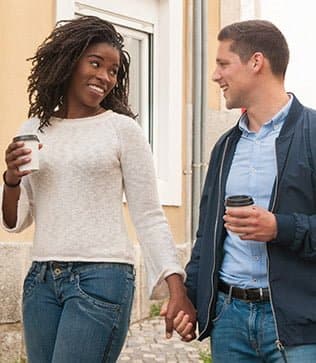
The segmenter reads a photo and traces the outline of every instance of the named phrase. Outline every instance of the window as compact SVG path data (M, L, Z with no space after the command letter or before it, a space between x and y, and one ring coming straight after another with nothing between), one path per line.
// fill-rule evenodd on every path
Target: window
M181 205L182 159L181 141L182 137L182 41L182 28L183 6L182 1L166 0L85 0L80 1L70 0L56 0L56 16L57 20L72 18L78 15L95 15L110 21L114 24L124 37L126 46L132 56L131 83L131 96L130 101L135 111L139 113L139 121L152 146L157 173L159 194L163 205Z
M150 75L152 73L153 59L151 50L152 48L152 34L150 33L143 32L114 24L116 28L124 38L125 47L131 56L130 77L130 90L129 99L133 112L138 114L137 120L144 130L149 142L153 147L153 137L152 133L153 117L153 104L152 93L153 81Z

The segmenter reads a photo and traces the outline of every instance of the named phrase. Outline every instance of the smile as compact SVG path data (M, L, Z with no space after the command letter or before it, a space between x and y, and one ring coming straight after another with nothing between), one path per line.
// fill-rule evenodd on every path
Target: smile
M105 94L105 90L102 88L96 85L91 85L91 84L87 86L99 94L103 96Z

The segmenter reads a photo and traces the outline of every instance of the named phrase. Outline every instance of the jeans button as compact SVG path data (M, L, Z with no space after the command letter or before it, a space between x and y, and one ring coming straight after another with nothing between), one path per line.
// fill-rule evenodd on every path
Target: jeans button
M57 267L57 268L54 269L54 271L55 275L59 275L61 273L61 269Z

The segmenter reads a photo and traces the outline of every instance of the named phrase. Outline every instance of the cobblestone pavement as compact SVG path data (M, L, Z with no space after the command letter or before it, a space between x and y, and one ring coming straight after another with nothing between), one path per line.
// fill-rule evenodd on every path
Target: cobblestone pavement
M167 340L165 337L165 327L163 318L155 317L131 325L125 345L118 361L118 363L130 362L137 363L151 363L155 362L172 363L179 363L202 362L201 356L209 352L209 340L207 339L202 342L194 341L190 343L183 343L180 339L176 332L171 339Z

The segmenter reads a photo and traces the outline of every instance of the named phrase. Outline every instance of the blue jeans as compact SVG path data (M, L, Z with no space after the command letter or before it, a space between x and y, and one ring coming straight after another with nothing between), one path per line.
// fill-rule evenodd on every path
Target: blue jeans
M216 308L216 317L213 321L214 325L211 336L212 363L316 363L316 345L306 345L291 347L285 347L283 354L278 350L275 342L277 341L275 326L270 302L259 302L251 303L232 298L230 300L227 294L219 292Z
M23 319L26 348L29 363L91 363L116 362L122 348L128 329L134 293L134 269L132 265L115 263L53 262L33 262L24 282L23 297Z

